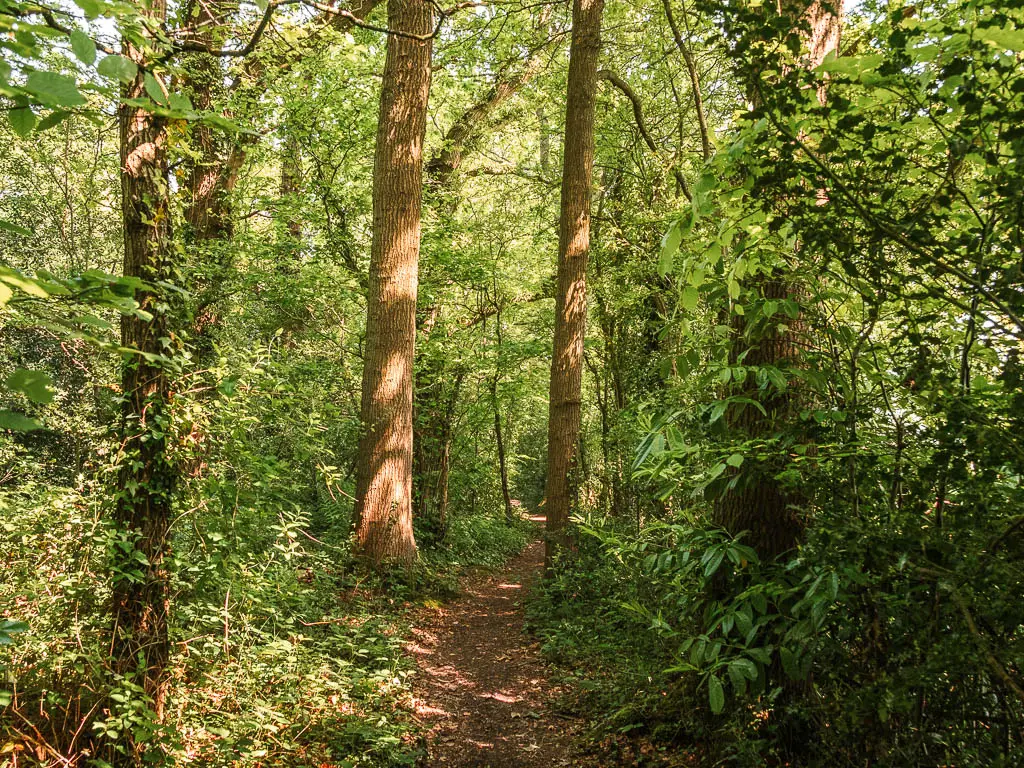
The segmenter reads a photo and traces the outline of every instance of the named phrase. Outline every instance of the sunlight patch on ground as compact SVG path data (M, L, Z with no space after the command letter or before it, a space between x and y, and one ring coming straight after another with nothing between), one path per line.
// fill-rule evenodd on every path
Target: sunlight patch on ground
M508 704L516 703L522 700L522 696L514 696L496 692L492 693L484 694L484 698L490 698L503 703L510 703Z

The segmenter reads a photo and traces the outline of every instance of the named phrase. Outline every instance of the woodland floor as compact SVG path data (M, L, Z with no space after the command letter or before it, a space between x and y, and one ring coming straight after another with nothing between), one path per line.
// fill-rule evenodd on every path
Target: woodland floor
M498 572L470 574L462 583L462 597L441 607L423 609L415 619L412 637L406 648L420 668L413 685L416 717L429 729L427 766L469 768L552 768L575 765L571 757L574 730L579 724L556 711L553 703L560 691L549 683L538 645L524 630L523 601L531 585L540 577L543 565L543 543L538 539Z

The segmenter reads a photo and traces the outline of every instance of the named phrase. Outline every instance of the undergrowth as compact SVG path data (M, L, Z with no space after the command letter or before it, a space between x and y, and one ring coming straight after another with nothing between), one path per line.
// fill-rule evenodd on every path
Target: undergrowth
M580 520L578 550L564 561L528 606L531 625L543 641L543 652L564 671L577 693L573 705L593 721L592 742L647 741L648 756L630 764L661 765L664 755L683 764L746 766L1011 766L1022 760L1019 707L991 674L997 664L973 623L1003 630L1008 641L998 651L1019 660L1020 599L990 587L993 572L1019 585L1017 557L996 553L972 559L973 534L943 540L958 570L918 565L916 552L938 552L895 525L870 536L860 520L830 518L790 560L768 566L741 539L671 520L652 523L640 533L618 520Z
M323 767L361 768L412 765L424 755L422 737L409 713L409 685L413 665L401 649L408 628L404 611L417 603L451 597L463 568L496 566L521 549L529 538L529 523L512 526L491 518L455 516L445 542L424 554L411 571L386 577L366 573L351 557L347 540L313 528L301 509L282 513L264 548L241 544L237 537L245 517L181 528L173 569L176 599L171 628L174 651L164 725L153 724L140 691L124 683L111 689L107 658L106 592L94 586L103 582L105 525L89 483L80 479L78 487L46 490L28 484L4 496L0 550L5 577L0 584L0 602L24 622L0 638L0 766L103 766L129 730L154 737L147 758L152 765Z

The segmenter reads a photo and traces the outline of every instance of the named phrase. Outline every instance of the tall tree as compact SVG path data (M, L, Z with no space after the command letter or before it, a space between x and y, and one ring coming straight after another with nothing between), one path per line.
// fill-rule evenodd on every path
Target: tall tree
M495 296L496 309L495 316L495 369L490 384L490 392L493 411L495 436L499 470L499 476L503 499L506 522L510 524L515 520L509 482L505 442L506 438L502 425L502 418L498 388L502 372L502 301L501 297Z
M412 526L413 378L422 188L423 146L431 72L433 6L426 0L388 0L389 33L381 96L373 182L373 222L361 412L361 435L356 483L355 534L358 549L372 563L409 563L417 556Z
M414 514L421 524L425 522L437 539L443 539L447 529L451 444L455 434L454 419L465 373L462 366L455 369L436 357L420 355L415 379L414 412L415 447L414 460ZM460 201L460 169L498 123L495 116L503 106L541 73L550 55L549 49L564 36L549 33L550 8L542 8L535 19L543 33L527 60L520 66L503 65L486 93L455 120L444 136L439 151L426 163L428 206L433 208L442 227L453 228ZM418 328L421 346L438 340L435 334L448 326L442 320L447 308L435 299L429 306L420 308ZM426 294L432 297L431 281L438 281L428 261L421 273L421 284L427 289Z
M584 341L587 315L586 298L586 276L590 236L590 210L594 155L594 123L603 0L574 0L568 79L561 198L554 340L549 395L548 456L546 487L546 564L550 568L554 555L568 544L567 528L572 492L570 477L581 423L581 395Z
M749 531L751 544L763 557L774 558L792 549L799 542L806 524L803 508L806 501L799 490L788 487L778 479L778 460L746 462L734 488L724 493L715 504L714 522L734 534ZM807 320L800 314L786 321L750 325L742 315L735 315L732 320L733 347L730 353L730 362L758 368L768 367L785 371L801 368L808 334ZM827 54L838 47L841 30L841 9L820 0L796 0L781 4L779 12L788 25L787 37L799 37L798 66L811 69L821 64ZM751 439L765 439L778 432L795 429L800 406L799 389L795 384L760 398L765 411L745 406L731 417L730 424L741 434ZM752 286L764 302L805 302L808 295L806 286L795 280L781 267L776 267L771 273L757 275ZM765 108L760 90L755 81L749 95L754 108ZM749 397L758 397L752 376L741 386ZM824 100L824 90L819 90L819 98ZM806 194L821 194L810 188Z
M151 32L166 22L165 0L153 0L140 11L149 22L140 25L136 34L124 40L124 54L139 67L135 78L123 88L118 113L125 276L145 281L136 294L140 312L122 317L121 344L132 351L126 358L122 374L122 451L115 516L118 538L112 549L113 664L117 673L140 684L152 701L157 718L162 718L169 652L168 625L169 584L165 560L168 554L172 496L177 475L166 450L169 427L169 376L167 360L171 344L167 303L154 287L171 278L171 235L167 153L167 120L138 105L153 87L165 89L160 76L153 73L153 46L157 43Z

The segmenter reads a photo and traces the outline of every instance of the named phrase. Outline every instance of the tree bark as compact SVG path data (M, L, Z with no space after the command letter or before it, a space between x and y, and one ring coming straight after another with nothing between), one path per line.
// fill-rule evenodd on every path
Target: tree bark
M166 300L152 286L171 279L170 223L166 121L143 108L126 104L129 100L146 98L144 72L150 69L144 50L125 40L123 54L140 66L137 77L123 88L118 112L125 276L146 281L135 295L140 310L153 318L125 315L121 322L121 344L130 350L122 370L122 451L114 516L118 537L111 551L113 640L112 659L114 672L140 685L151 699L156 718L163 717L169 653L168 624L169 590L166 561L169 551L169 533L176 472L167 452L167 434L169 430L169 376L165 359L169 353L170 335ZM154 0L145 12L158 26L167 18L164 0ZM128 753L111 759L133 765L143 745L131 743Z
M593 170L595 102L603 0L574 0L573 21L567 89L567 107L564 146L554 337L549 396L548 462L546 484L546 568L550 571L554 557L568 545L568 522L572 493L570 477L580 429L583 346L587 319L586 296L586 275L590 235L590 207Z
M775 478L787 459L744 462L735 488L723 494L714 505L714 523L735 535L747 530L750 534L749 543L763 559L775 559L797 546L806 526L806 497L797 489L786 487ZM738 360L741 342L745 340L751 344L743 361L745 366L756 367L770 366L785 371L803 366L803 348L808 344L808 326L802 313L785 324L769 323L752 337L745 318L739 314L732 317L733 350L730 355L731 362ZM802 37L803 51L800 65L809 68L817 67L827 54L838 47L841 30L841 9L837 14L819 0L797 0L783 5L781 11ZM749 438L762 439L780 431L798 429L797 421L800 408L800 393L794 385L761 400L767 416L749 405L730 417L730 427ZM775 302L794 301L799 305L806 301L807 289L778 269L775 274L759 276L754 284L762 299ZM759 396L752 376L748 376L742 394L755 399Z
M373 196L373 231L367 307L366 349L363 375L361 415L362 431L358 464L354 524L356 546L361 555L375 565L409 564L417 557L412 525L413 377L422 188L423 146L431 71L432 42L391 34L388 38L375 153ZM426 0L388 0L389 29L426 37L433 31L433 6Z

